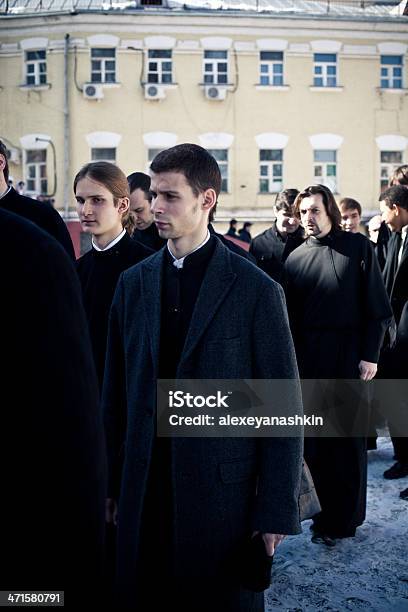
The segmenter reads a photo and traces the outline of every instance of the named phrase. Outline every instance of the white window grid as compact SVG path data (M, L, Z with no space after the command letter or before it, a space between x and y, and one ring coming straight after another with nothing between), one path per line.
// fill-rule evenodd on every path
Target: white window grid
M380 151L380 186L381 192L388 187L389 180L394 171L401 165L403 164L403 155L402 151Z
M338 193L337 174L337 150L314 150L314 179L315 183L321 184L329 188L334 193Z
M148 52L147 81L149 83L165 84L172 83L173 79L172 74L172 50L158 50L150 49Z
M214 84L222 85L228 84L228 50L204 50L203 67L203 77L204 83L209 85Z
M283 52L271 51L260 51L260 85L281 86L284 84L283 71Z
M47 81L46 51L47 50L31 50L25 52L26 80L26 85L36 86L37 85L45 85Z
M96 147L91 149L91 161L106 161L111 163L116 164L116 148L112 147Z
M91 83L112 83L116 82L116 48L91 48Z
M313 83L315 87L337 87L337 54L317 53L314 56L314 79Z
M45 149L39 150L25 150L25 174L26 190L28 194L44 195L48 193L47 165L47 158Z
M208 151L216 160L218 164L221 174L221 193L228 193L229 189L229 153L228 149L208 149Z
M259 154L259 170L260 174L259 183L259 193L275 193L281 191L283 187L283 149L260 149Z
M381 88L386 89L403 89L403 55L381 55Z

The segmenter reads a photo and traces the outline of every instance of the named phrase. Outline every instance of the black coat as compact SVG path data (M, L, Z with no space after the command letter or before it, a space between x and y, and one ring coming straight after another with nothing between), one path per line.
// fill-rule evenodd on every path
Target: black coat
M6 195L0 199L0 208L4 209L26 218L55 238L64 248L70 257L75 261L75 253L69 232L63 220L56 210L49 204L44 202L40 202L31 198L19 194L12 187Z
M297 438L176 438L171 440L172 463L169 467L170 488L176 501L173 507L174 573L185 582L212 580L222 575L222 566L239 541L253 529L275 533L300 533L298 502L303 442ZM118 576L120 593L130 607L136 603L135 581L142 514L155 432L156 404L156 385L159 363L163 250L122 274L112 305L103 398L108 447L108 459L110 478L110 495L119 499L118 540ZM297 371L281 288L248 261L232 253L218 240L203 280L177 370L177 378L216 379L297 378ZM298 397L289 406L290 413L301 414L302 408Z
M143 230L135 229L132 238L150 249L157 251L161 249L167 242L167 240L160 237L155 223L153 222L147 229Z
M250 252L255 258L258 266L268 274L272 279L281 283L284 263L291 252L303 243L304 239L304 232L303 228L299 226L295 232L287 234L286 239L283 239L276 227L276 222L271 227L253 239L250 248Z
M399 266L396 260L398 256L399 247L397 239L397 234L393 233L389 241L389 247L386 261L383 273L385 283L390 299L396 326L396 337L394 346L389 350L387 346L383 354L383 376L390 378L407 377L408 365L407 367L408 357L408 239L405 240L403 252Z
M102 390L108 327L109 313L113 297L120 274L125 270L155 252L125 234L121 240L111 248L105 251L98 251L93 248L81 257L77 262L77 269L81 284L84 304L89 326L92 345L99 383Z
M103 547L105 476L104 446L97 385L85 315L81 301L80 288L74 266L58 242L28 221L0 209L0 261L2 284L2 297L0 301L1 343L5 358L2 363L2 407L0 419L0 460L2 467L0 481L4 493L0 507L0 572L2 588L32 590L65 589L66 607L71 610L77 606L77 597L85 595L88 607L92 607L92 593L98 595Z

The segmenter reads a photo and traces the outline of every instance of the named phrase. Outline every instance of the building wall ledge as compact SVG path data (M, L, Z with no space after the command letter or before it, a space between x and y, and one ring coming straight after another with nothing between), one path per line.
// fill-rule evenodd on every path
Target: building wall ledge
M309 90L313 92L328 92L339 93L343 91L344 90L344 86L329 87L321 87L311 86L310 85Z

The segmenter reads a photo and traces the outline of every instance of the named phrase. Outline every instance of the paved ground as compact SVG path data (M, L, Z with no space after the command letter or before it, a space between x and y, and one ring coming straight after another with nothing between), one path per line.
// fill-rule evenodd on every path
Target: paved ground
M408 612L408 502L399 498L399 492L408 486L408 478L388 482L382 477L383 471L394 463L391 443L388 438L380 438L377 451L369 451L368 501L366 522L357 531L356 537L341 541L333 549L311 543L310 538L309 521L303 522L303 535L289 537L283 542L275 556L271 587L266 594L266 612L327 611L365 610L379 612Z

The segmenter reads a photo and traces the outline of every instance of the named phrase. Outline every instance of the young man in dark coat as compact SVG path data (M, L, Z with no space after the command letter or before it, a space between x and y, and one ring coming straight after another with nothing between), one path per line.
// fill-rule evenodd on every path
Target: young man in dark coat
M103 399L107 435L110 497L118 503L118 590L124 609L148 609L158 583L164 588L167 603L179 611L256 612L264 609L263 594L244 590L230 570L238 543L256 531L262 532L267 554L271 556L284 534L300 533L298 498L302 457L301 438L156 438L156 380L161 379L250 379L297 378L297 370L281 288L245 259L229 251L208 229L209 213L215 207L222 181L216 160L199 145L183 144L161 152L152 163L152 209L160 235L168 240L167 247L145 261L122 274L112 306ZM291 414L302 413L298 386L294 399L287 407Z
M2 284L2 297L0 301L1 344L5 357L2 362L2 409L0 415L0 441L1 485L4 493L0 511L0 580L2 589L19 589L24 591L65 590L65 609L77 609L79 599L90 609L99 603L104 527L104 500L106 483L105 452L96 375L78 278L70 259L56 240L22 217L0 209L0 264Z
M129 191L126 176L117 166L108 162L94 162L86 165L79 171L74 180L74 191L77 203L78 214L83 232L92 234L92 249L78 260L77 267L82 289L85 308L88 320L100 388L102 389L108 326L109 311L119 276L125 270L153 253L153 251L130 237L125 228L129 212Z
M330 190L322 185L313 185L302 191L296 199L296 211L308 236L307 241L289 255L285 265L285 286L287 294L289 316L301 377L307 379L336 379L341 384L341 379L354 379L371 380L376 374L380 348L392 314L377 260L369 240L362 235L342 231L340 212ZM323 511L313 519L314 541L333 546L336 538L353 537L356 529L365 519L367 466L366 437L305 438L305 458L311 471Z
M141 172L134 172L127 177L130 194L130 204L129 213L134 222L135 228L132 233L132 237L136 240L154 251L160 250L166 243L164 239L160 237L156 226L153 220L153 215L150 209L152 200L150 192L151 177Z
M284 263L291 252L301 244L304 240L304 231L300 224L299 220L294 213L294 202L299 192L297 189L285 189L278 194L274 205L274 211L276 220L271 227L253 239L250 248L250 252L255 258L258 266L268 274L274 281L281 282Z
M23 195L20 195L13 187L8 185L8 181L9 171L7 157L7 150L4 144L0 140L0 207L4 209L26 218L57 239L64 248L73 261L75 257L73 245L67 228L63 220L56 210L48 204L39 202Z
M386 288L390 298L396 325L396 340L393 346L383 351L381 363L384 377L389 379L408 378L408 240L407 236L408 228L408 188L401 185L396 185L383 192L380 196L380 206L383 219L392 231L387 257L383 273ZM401 431L390 418L389 426L397 462L390 468L384 472L384 477L388 479L394 479L408 476L408 403L406 398L401 398L401 404L398 408L402 415L407 415L405 421L405 431ZM408 497L408 488L400 494L404 498Z

